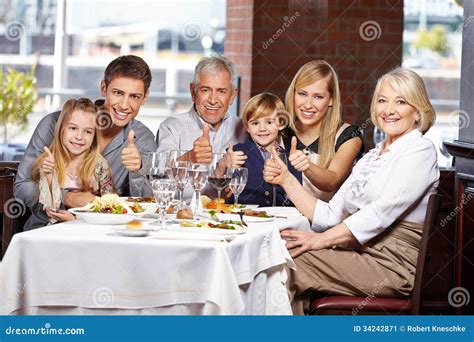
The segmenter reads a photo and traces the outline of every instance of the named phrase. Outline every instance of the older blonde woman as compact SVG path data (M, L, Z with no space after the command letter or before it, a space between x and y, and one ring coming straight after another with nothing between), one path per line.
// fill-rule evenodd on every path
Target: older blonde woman
M299 211L312 220L312 232L285 231L280 235L289 240L287 246L295 260L298 270L290 272L289 288L292 295L294 312L299 314L303 313L304 304L308 302L308 290L314 290L343 295L370 295L376 287L378 296L402 297L410 295L413 287L420 238L429 196L436 191L439 177L436 150L433 144L422 136L435 121L435 112L428 99L423 81L414 71L398 68L381 77L377 84L371 104L371 118L374 124L387 134L387 138L364 156L356 165L350 175L330 202L325 202L304 191L301 186L287 170L285 164L274 156L275 160L267 163L264 170L265 180L282 186Z

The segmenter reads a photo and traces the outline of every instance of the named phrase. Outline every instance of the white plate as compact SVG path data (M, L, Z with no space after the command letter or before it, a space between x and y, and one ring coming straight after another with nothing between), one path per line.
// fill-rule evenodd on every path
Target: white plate
M247 223L253 222L251 223L269 222L275 220L275 217L266 218L264 217L260 217L250 216L244 215L243 220ZM217 213L216 215L219 220L230 220L239 221L241 220L239 215L237 214L223 214Z
M167 228L169 229L167 230L194 233L211 234L228 235L232 235L243 234L248 230L245 228L236 226L236 230L222 229L217 228L191 227L183 227L179 224L173 224Z
M135 219L136 217L135 215L127 214L120 214L102 213L88 212L84 212L82 208L72 208L68 210L68 211L78 216L78 217L91 224L104 225L123 225Z
M257 204L244 204L245 207L239 208L234 208L229 210L232 211L238 211L244 209L255 209L259 207L259 205ZM212 211L216 211L218 209L208 209L204 208L203 211L206 212Z
M130 237L143 237L148 235L150 230L146 229L131 229L121 228L117 228L116 227L115 232L119 235Z

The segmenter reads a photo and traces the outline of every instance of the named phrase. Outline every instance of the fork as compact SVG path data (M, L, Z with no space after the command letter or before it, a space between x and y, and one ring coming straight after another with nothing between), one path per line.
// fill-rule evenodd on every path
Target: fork
M242 225L248 227L248 224L244 221L243 217L244 215L243 211L239 211L238 214L239 214Z

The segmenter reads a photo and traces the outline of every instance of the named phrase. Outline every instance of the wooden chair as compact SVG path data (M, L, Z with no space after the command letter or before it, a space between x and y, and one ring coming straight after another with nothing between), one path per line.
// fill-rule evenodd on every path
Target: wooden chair
M2 161L0 164L0 214L2 217L1 244L1 252L0 256L3 257L14 233L15 233L14 224L14 216L7 214L12 210L17 210L13 207L16 205L12 202L13 196L13 187L15 175L18 168L19 162ZM15 206L18 210L18 205Z
M372 298L353 296L327 296L313 300L310 305L310 314L323 315L346 314L364 314L368 315L387 314L406 314L419 315L421 310L423 295L423 291L428 281L426 264L429 262L431 255L430 242L430 238L437 225L437 218L442 196L437 194L430 195L421 239L414 284L414 287L411 298L406 299L400 298L382 298L380 297Z

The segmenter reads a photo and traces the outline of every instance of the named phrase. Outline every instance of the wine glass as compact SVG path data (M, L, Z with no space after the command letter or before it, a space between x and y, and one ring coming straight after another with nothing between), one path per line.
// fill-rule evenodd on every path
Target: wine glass
M189 176L189 181L194 191L194 194L191 203L191 210L193 211L194 217L202 217L202 211L203 211L200 192L206 183L208 178L209 167L207 164L197 163L191 163L188 170Z
M150 183L157 179L166 179L171 178L171 170L169 166L168 157L168 152L151 152L148 156L149 175L150 179Z
M189 163L186 161L180 161L176 160L173 162L171 162L171 172L173 177L175 181L178 192L178 196L179 200L177 208L178 210L183 208L183 192L185 187L188 182L189 172Z
M220 207L221 191L228 186L230 182L232 177L231 172L231 168L226 165L224 158L225 154L223 153L214 153L210 166L209 171L209 175L208 180L211 186L216 189L218 193L218 197L217 208L219 211Z
M183 156L188 152L185 150L173 150L169 151L168 161L171 163L172 163L176 161L185 161L190 162L189 155L187 158L183 158Z
M160 213L161 227L162 229L166 229L166 209L171 202L175 194L176 186L174 179L166 178L160 178L152 180L151 186L152 185L153 194L157 204L160 209ZM157 223L160 221L156 221Z
M234 205L237 209L238 203L238 198L240 194L244 189L247 183L248 177L248 169L244 167L239 167L241 168L232 168L231 171L231 180L229 185L231 190L233 193L235 198Z

